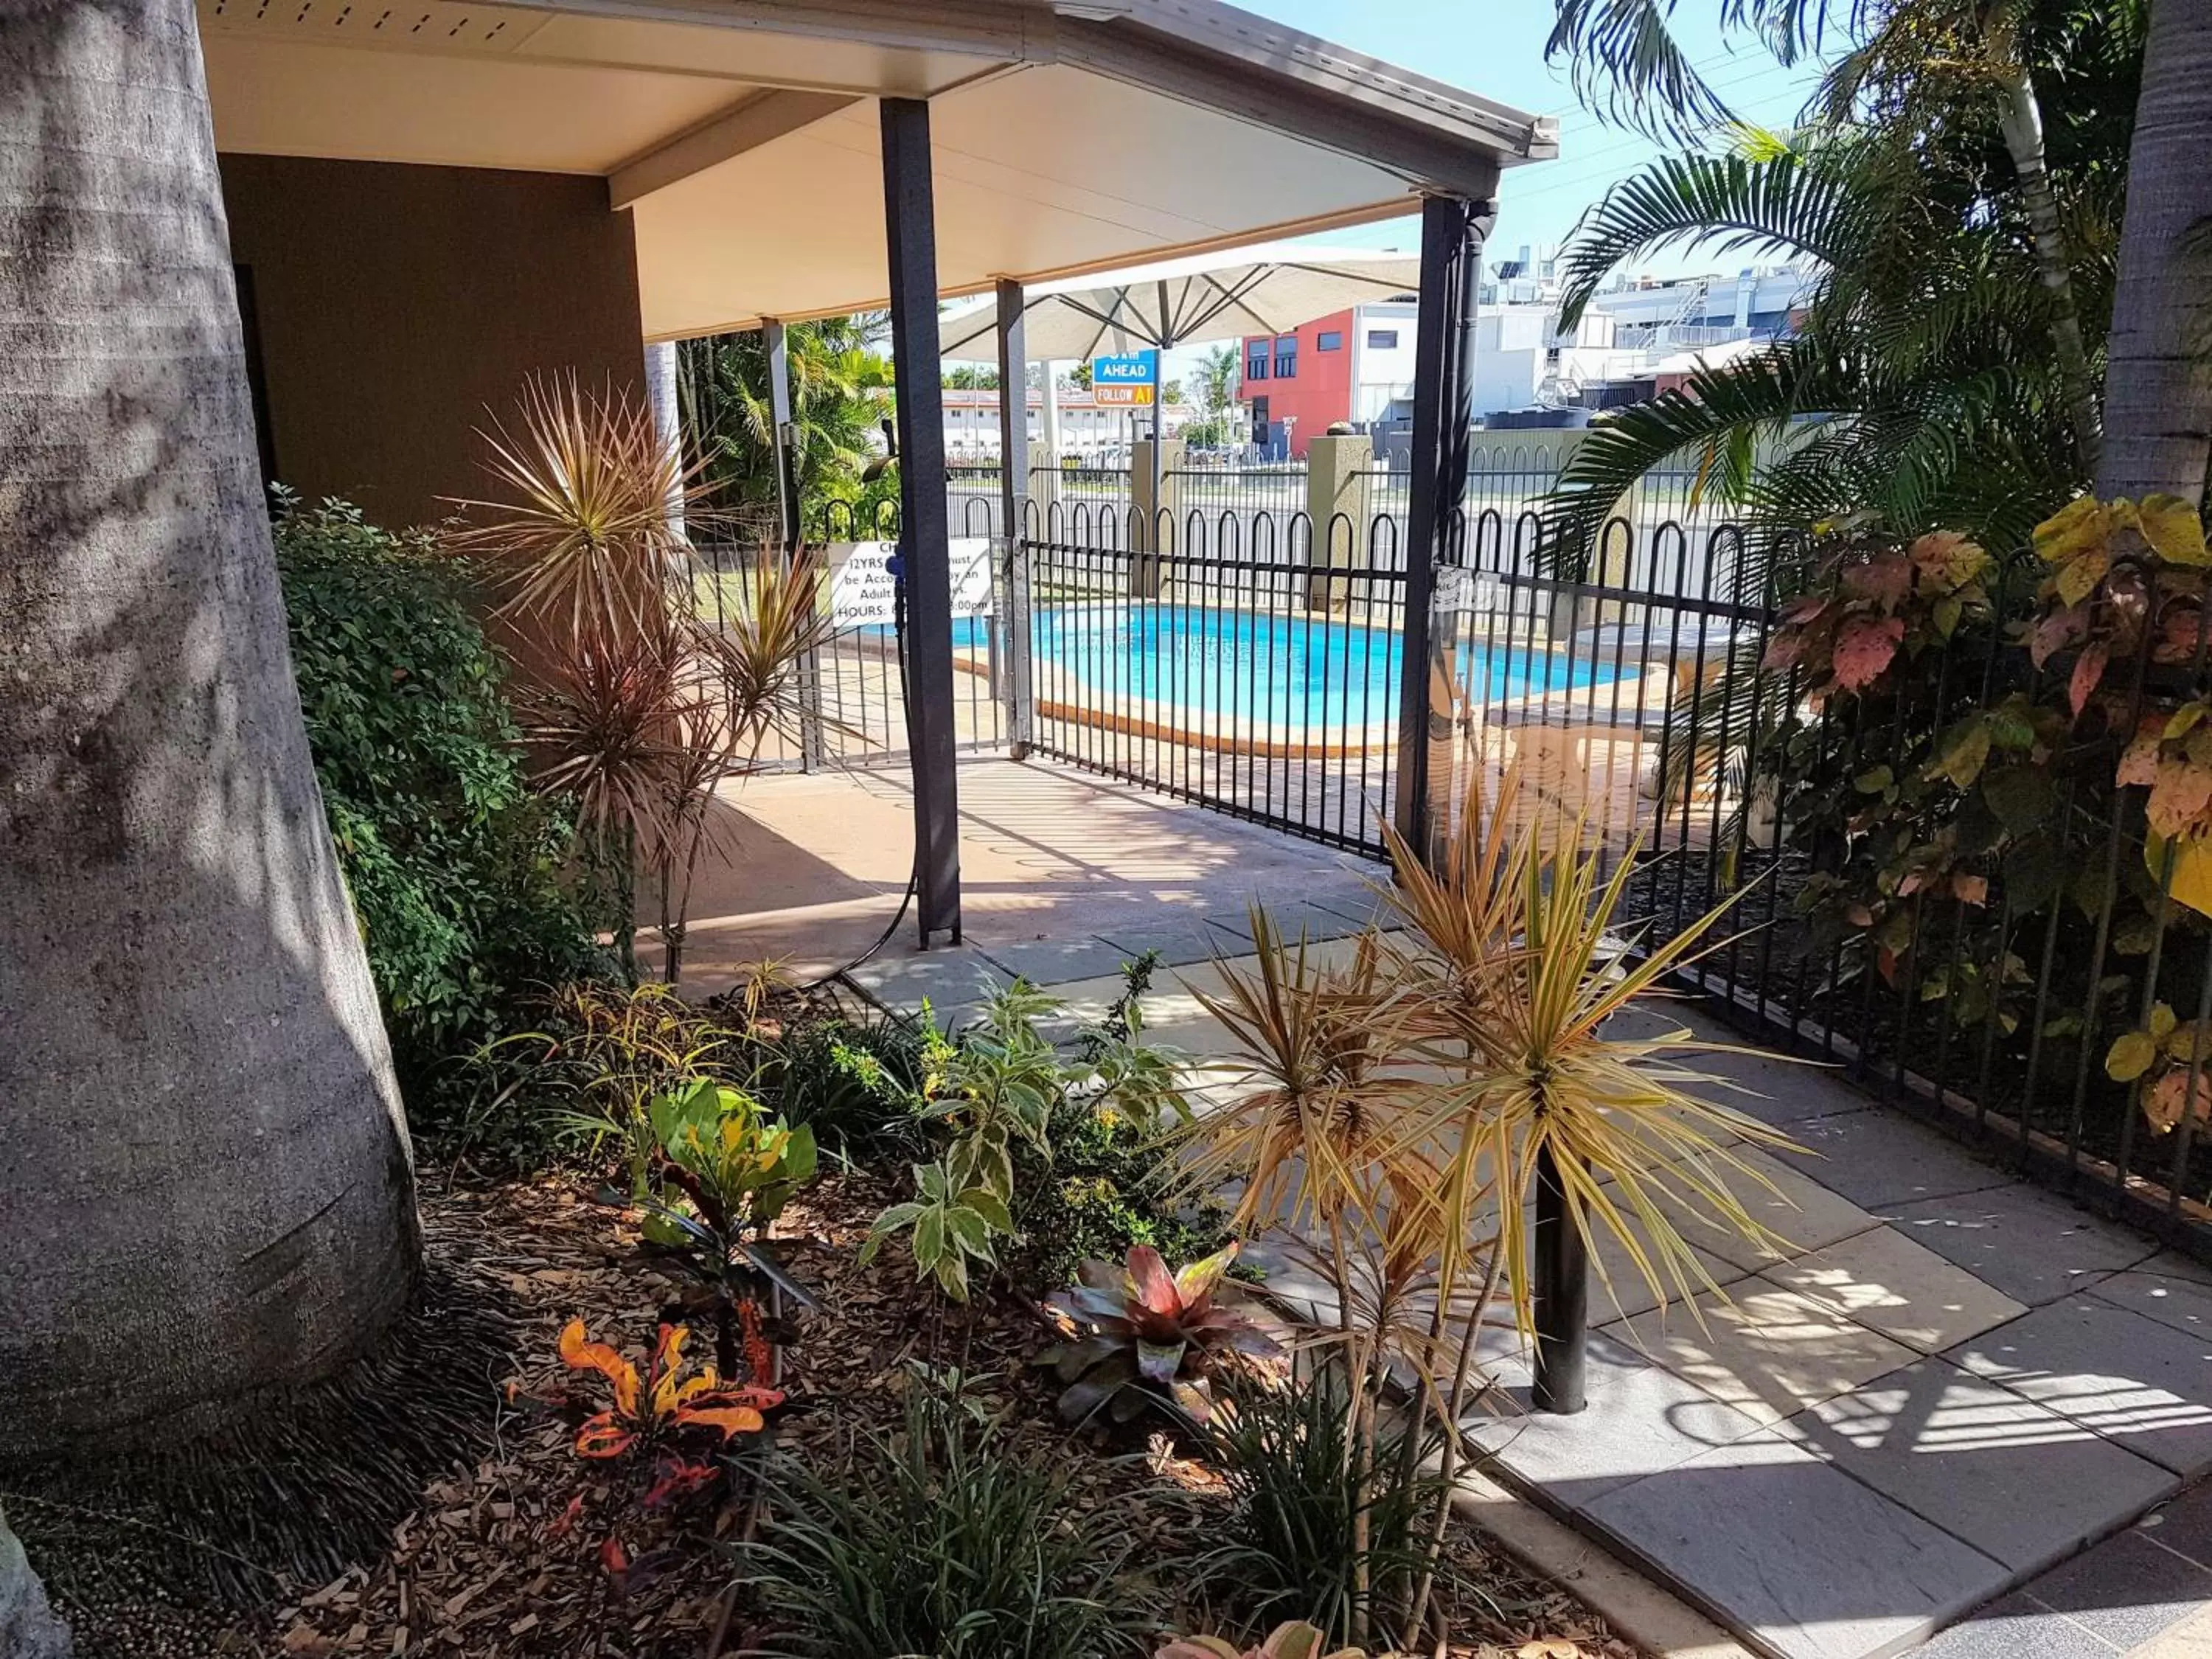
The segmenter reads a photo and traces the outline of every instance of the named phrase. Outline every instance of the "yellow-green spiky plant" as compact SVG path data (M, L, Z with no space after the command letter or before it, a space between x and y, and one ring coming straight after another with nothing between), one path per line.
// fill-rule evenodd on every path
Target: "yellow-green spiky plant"
M1520 1328L1534 1333L1527 1210L1540 1162L1557 1168L1568 1213L1587 1247L1609 1235L1662 1304L1715 1287L1681 1230L1687 1214L1770 1248L1782 1243L1751 1214L1729 1182L1772 1189L1765 1177L1730 1150L1735 1142L1787 1147L1787 1137L1741 1113L1688 1091L1706 1078L1679 1062L1712 1047L1680 1029L1640 1039L1615 1034L1607 1024L1708 949L1727 905L1701 916L1671 939L1637 940L1620 931L1621 906L1637 866L1632 845L1607 877L1604 848L1585 846L1584 825L1540 815L1516 836L1506 830L1518 784L1510 774L1487 811L1476 768L1456 843L1432 875L1399 837L1389 837L1399 885L1390 896L1411 935L1397 962L1404 1031L1444 1075L1425 1087L1407 1131L1425 1146L1446 1149L1444 1190L1495 1190L1499 1237L1484 1298L1502 1269ZM1443 1412L1448 1477L1456 1474L1456 1425L1464 1406L1477 1331L1468 1326L1449 1389L1423 1402ZM1444 1263L1441 1287L1448 1297L1465 1266ZM1418 1632L1429 1592L1424 1583L1407 1632Z

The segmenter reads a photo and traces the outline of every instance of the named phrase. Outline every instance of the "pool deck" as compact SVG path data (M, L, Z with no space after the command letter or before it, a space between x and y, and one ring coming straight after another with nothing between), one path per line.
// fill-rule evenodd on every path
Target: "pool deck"
M1778 1192L1747 1195L1791 1246L1770 1258L1690 1225L1720 1291L1662 1312L1620 1267L1594 1295L1590 1409L1567 1419L1527 1410L1527 1357L1507 1341L1489 1356L1502 1389L1468 1425L1492 1455L1485 1472L1728 1627L1658 1651L1794 1659L1884 1659L1922 1646L1931 1659L2212 1659L2212 1487L2195 1489L2212 1469L2212 1271L2019 1180L1860 1094L1831 1071L1739 1048L1704 1065L1734 1085L1715 1097L1787 1131L1807 1152L1764 1160ZM1230 1037L1192 994L1251 959L1245 907L1258 897L1289 932L1340 940L1373 914L1377 865L1052 765L977 758L960 767L967 944L922 954L907 925L850 979L885 1008L957 1018L1017 974L1047 986L1079 1016L1103 1012L1126 957L1156 946L1174 966L1147 1004L1149 1035L1194 1056L1201 1091L1219 1097L1239 1086ZM692 985L708 991L763 954L817 973L866 948L896 910L908 860L909 794L901 773L763 777L744 787L738 864L702 881L693 922ZM1648 1013L1726 1039L1692 1006Z

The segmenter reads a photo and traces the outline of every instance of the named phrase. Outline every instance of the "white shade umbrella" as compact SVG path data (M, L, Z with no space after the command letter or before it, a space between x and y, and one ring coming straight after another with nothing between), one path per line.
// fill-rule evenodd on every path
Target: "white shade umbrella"
M1024 293L1025 349L1030 361L1087 360L1103 353L1177 347L1261 334L1286 334L1307 322L1352 307L1417 292L1419 277L1418 257L1390 251L1341 249L1278 241L1231 252L1187 257L1096 276L1032 286ZM942 356L950 361L996 362L996 300L986 298L948 313L941 320Z

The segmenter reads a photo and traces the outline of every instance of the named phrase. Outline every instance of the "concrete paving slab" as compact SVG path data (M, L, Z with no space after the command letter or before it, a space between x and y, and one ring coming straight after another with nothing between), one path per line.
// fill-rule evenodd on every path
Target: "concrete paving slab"
M2160 1253L2136 1268L2117 1273L2094 1285L2089 1294L2182 1331L2212 1340L2212 1285L2200 1264L2170 1253Z
M1923 1352L1936 1353L2017 1317L2027 1310L1969 1273L1889 1228L1878 1228L1761 1272L1761 1279L1792 1290L1859 1324Z
M1595 1242L1589 1293L1589 1317L1593 1325L1603 1325L1650 1312L1662 1304L1662 1297L1636 1264L1626 1245L1610 1231L1601 1230ZM1744 1267L1692 1242L1692 1251L1711 1285L1708 1287L1693 1279L1681 1288L1693 1297L1711 1287L1730 1292L1752 1277ZM1658 1267L1644 1222L1631 1213L1628 1223L1647 1259ZM1667 1280L1665 1268L1659 1268L1668 1304L1684 1299L1677 1287Z
M1806 1160L1737 1148L1732 1154L1736 1164L1716 1164L1713 1170L1747 1212L1784 1242L1779 1249L1770 1249L1720 1224L1715 1218L1687 1205L1668 1205L1682 1222L1685 1236L1694 1244L1749 1273L1808 1251L1823 1249L1878 1226L1879 1219L1825 1186L1804 1167Z
M2212 1659L2212 1607L2200 1607L2147 1642L2131 1650L2130 1659Z
M1589 1350L1585 1411L1570 1417L1537 1411L1526 1384L1496 1390L1483 1409L1467 1419L1470 1436L1508 1476L1561 1509L1580 1510L1614 1487L1676 1467L1709 1450L1759 1431L1760 1423L1614 1342L1594 1335Z
M2112 1273L2138 1265L2155 1253L2156 1246L2139 1234L2098 1219L2059 1197L2016 1184L1958 1197L1933 1199L1896 1206L1888 1212L1888 1223L1915 1242L1965 1268L2015 1300L2033 1308L2090 1287Z
M1141 955L1091 934L1069 939L1020 940L1005 943L977 942L978 952L1008 975L1019 976L1044 988L1118 975L1123 963Z
M2063 1614L2017 1591L2001 1599L1913 1651L1913 1659L2114 1659L2120 1650Z
M1896 1113L1880 1109L1834 1115L1796 1124L1790 1133L1814 1157L1798 1163L1815 1180L1869 1210L2011 1184L2015 1177L1978 1158L1940 1134Z
M2190 1480L2212 1470L2212 1343L2084 1295L2044 1307L1946 1353L1952 1362Z
M1801 1413L1779 1426L1779 1432L1828 1458L1846 1472L2021 1574L2038 1571L2121 1526L2175 1490L2173 1474L2014 1394L1932 1357Z
M2138 1520L2136 1528L2161 1546L2212 1570L2212 1484L2188 1491Z
M2212 1571L2157 1544L2153 1534L2130 1530L2037 1578L2027 1589L2034 1601L2062 1614L2122 1652L2134 1651L2197 1613L2212 1596Z
M1786 1438L1770 1433L1750 1437L1598 1496L1584 1512L1589 1520L1739 1632L1781 1659L1890 1659L2003 1589L2009 1570Z
M1127 957L1157 951L1162 968L1180 969L1249 952L1252 945L1243 927L1241 916L1232 922L1225 915L1218 919L1196 915L1146 922L1109 923L1097 935Z
M1764 1423L1772 1423L1907 1365L1916 1358L1911 1350L1836 1315L1808 1297L1777 1288L1761 1288L1727 1302L1714 1295L1703 1296L1690 1308L1674 1308L1609 1324L1603 1332Z
M900 1012L913 1012L926 998L939 1009L982 1001L1012 982L1012 976L972 946L944 946L924 954L906 945L892 947L852 971L847 976L874 1000Z

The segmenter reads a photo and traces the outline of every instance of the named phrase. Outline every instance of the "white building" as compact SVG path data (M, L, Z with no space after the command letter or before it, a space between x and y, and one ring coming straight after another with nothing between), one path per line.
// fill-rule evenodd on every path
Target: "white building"
M1124 455L1133 438L1149 430L1150 411L1137 412L1126 406L1101 405L1091 392L1063 382L1058 393L1059 454L1080 458ZM945 440L948 458L956 462L998 458L1001 446L1000 393L996 389L944 387ZM1048 441L1041 389L1029 389L1028 430L1030 445L1041 451ZM1166 427L1170 438L1195 412L1187 405L1170 404L1166 409Z

